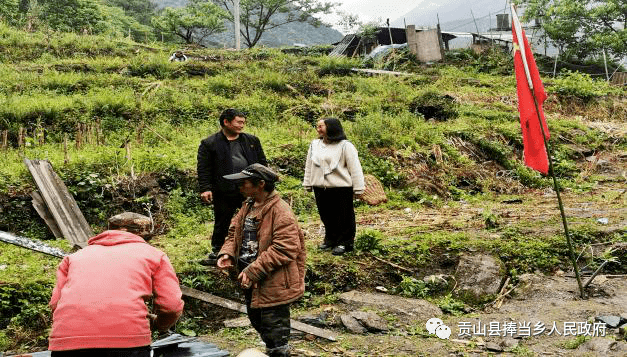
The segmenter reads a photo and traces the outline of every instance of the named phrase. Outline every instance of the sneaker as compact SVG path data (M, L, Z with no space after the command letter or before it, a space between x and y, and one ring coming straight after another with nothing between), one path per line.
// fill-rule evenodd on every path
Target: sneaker
M323 251L329 250L332 249L332 246L326 243L321 243L323 244L320 244L318 248Z
M199 263L204 266L216 266L217 264L218 256L218 252L211 252L206 259L201 260Z
M334 255L343 255L346 251L346 250L345 246L341 245L340 245L333 248L332 253Z

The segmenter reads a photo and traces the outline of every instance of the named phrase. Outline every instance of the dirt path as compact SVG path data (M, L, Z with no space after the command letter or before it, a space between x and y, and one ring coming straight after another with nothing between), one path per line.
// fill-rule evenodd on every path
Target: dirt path
M627 320L627 277L609 278L599 275L591 285L591 296L584 300L580 299L576 280L559 270L554 276L527 274L520 277L520 281L510 295L499 304L459 317L448 315L439 316L452 332L448 341L429 334L425 328L426 319L400 315L394 310L366 307L361 309L372 310L388 320L391 330L385 334L354 335L337 325L331 328L338 332L338 343L295 336L292 342L296 356L483 356L494 355L517 356L627 356L627 342L622 341L617 329L608 328L604 330L594 321L597 316L621 316ZM456 231L471 233L481 237L489 237L493 232L486 230L484 212L488 210L500 219L502 225L524 227L532 235L561 234L563 230L553 190L529 191L516 197L522 202L502 199L497 196L491 201L482 200L481 205L465 202L450 203L438 208L371 210L358 213L358 229L373 228L381 231L386 235L397 235L410 228L415 228L413 232ZM570 228L592 223L601 232L624 231L627 226L627 185L618 179L601 184L584 194L566 190L562 196ZM294 316L323 314L335 316L354 308L339 303L332 305L324 305L309 311L300 311ZM213 335L209 340L233 352L237 352L248 346ZM308 239L321 240L318 230L319 222L312 222L305 227L309 235ZM255 331L247 330L248 339L256 340ZM607 224L600 223L598 219L607 219Z

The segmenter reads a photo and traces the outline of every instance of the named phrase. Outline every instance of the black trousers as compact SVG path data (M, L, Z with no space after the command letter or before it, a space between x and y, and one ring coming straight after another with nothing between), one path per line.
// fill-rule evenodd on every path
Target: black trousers
M214 192L213 195L214 227L213 233L211 239L212 248L214 252L218 252L224 243L227 235L231 220L238 208L240 208L245 198L238 192Z
M314 192L317 206L320 217L325 227L325 235L324 242L328 245L334 247L340 245L352 248L354 243L356 231L355 213L353 205L353 191L352 187L323 188L318 187L314 187Z
M108 348L88 349L84 349L61 351L51 351L51 357L150 357L151 350L150 346L141 346L143 347L129 348Z
M261 308L251 308L251 300L252 290L247 288L244 292L249 320L266 345L266 353L273 357L280 357L289 356L289 349L288 345L290 333L290 315L289 304L285 304L271 307Z

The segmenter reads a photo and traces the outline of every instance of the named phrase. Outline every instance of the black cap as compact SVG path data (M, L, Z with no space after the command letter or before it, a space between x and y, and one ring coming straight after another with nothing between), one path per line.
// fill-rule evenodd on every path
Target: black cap
M278 175L272 170L261 164L256 163L251 165L250 165L240 172L238 173L222 176L226 179L231 180L239 180L248 178L255 177L262 179L267 182L274 182L278 181Z

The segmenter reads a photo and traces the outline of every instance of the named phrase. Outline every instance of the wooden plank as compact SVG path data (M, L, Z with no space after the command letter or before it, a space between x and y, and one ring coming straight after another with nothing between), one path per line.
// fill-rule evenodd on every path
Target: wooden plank
M220 297L185 286L181 286L181 290L184 295L192 297L209 303L243 313L247 313L246 306L240 303L236 302Z
M82 247L86 246L89 239L94 236L94 233L81 211L73 197L59 176L54 171L52 167L48 161L41 161L44 163L44 167L48 172L48 174L54 184L59 195L70 213L69 222L75 227L74 229L78 234L74 238L73 242Z
M30 160L26 158L23 160L31 173L48 209L54 218L63 236L72 243L81 247L86 246L88 239L94 235L72 196L56 173L52 169L50 163L44 160Z
M400 72L394 71L381 70L365 69L355 68L351 68L352 71L357 72L362 72L370 74L379 74L400 75L413 75L413 73Z
M291 319L290 324L291 328L313 335L327 339L331 341L336 341L336 336L330 331L313 326L305 324L299 321Z
M242 304L223 298L185 286L181 286L181 290L183 295L195 298L219 306L243 313L247 313L246 306ZM325 338L332 341L336 341L336 338L334 334L327 330L308 325L292 319L290 321L291 328L320 337Z
M36 191L32 191L30 194L33 200L32 201L33 206L40 216L45 222L52 232L55 238L62 238L63 235L55 221L54 218L48 209L43 199L40 194Z

